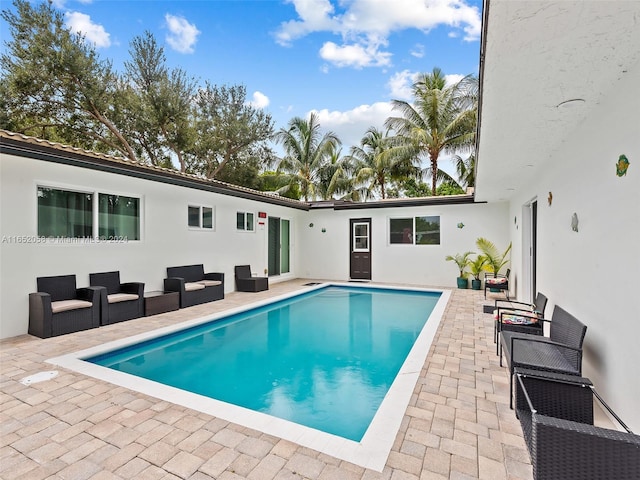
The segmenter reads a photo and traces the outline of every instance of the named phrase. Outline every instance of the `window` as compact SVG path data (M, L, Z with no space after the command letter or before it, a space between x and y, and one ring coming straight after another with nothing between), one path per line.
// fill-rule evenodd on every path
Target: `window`
M140 198L111 194L65 190L42 186L38 186L37 190L38 206L38 236L46 237L71 238L82 238L107 241L116 240L123 241L140 240Z
M39 186L37 191L38 203L38 236L47 237L88 238L93 236L93 193L69 191Z
M369 252L369 223L353 223L353 252Z
M440 216L419 216L421 217L403 218L394 218L390 219L389 228L390 235L389 240L390 244L434 245L440 245Z
M254 231L254 214L249 212L237 212L237 230Z
M118 239L135 240L140 240L140 198L99 193L98 197L99 201L98 223L99 227L99 238L102 240L114 240Z
M200 229L213 230L213 207L200 206L188 205L188 226L191 228L196 228Z

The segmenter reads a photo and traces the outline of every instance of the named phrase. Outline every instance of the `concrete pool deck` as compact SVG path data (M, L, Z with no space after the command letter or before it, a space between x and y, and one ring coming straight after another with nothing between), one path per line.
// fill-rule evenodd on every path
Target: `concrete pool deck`
M0 342L0 478L124 479L241 479L384 480L435 479L532 479L531 467L519 424L509 407L507 370L499 365L493 341L493 321L491 315L482 313L482 292L454 289L382 472L371 470L297 444L190 409L46 363L48 359L134 335L300 289L308 278L270 285L270 291L255 293L230 292L224 300L186 309L44 340L25 335ZM28 386L19 382L26 376L57 369L58 377Z

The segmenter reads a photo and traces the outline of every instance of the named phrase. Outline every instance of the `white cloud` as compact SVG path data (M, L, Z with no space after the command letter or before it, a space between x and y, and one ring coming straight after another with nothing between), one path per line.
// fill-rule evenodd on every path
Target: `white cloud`
M416 44L412 50L410 52L411 55L418 58L423 58L425 54L425 46L421 44Z
M261 109L266 108L270 103L270 99L260 91L253 92L252 101L248 102L250 106Z
M457 74L448 74L450 75L445 75L445 79L447 87L448 86L453 86L465 77L465 75Z
M401 100L410 100L412 97L412 86L416 79L419 73L417 72L412 72L408 70L404 70L393 74L386 85L389 89L391 98Z
M289 45L295 40L315 32L331 32L342 37L343 45L339 46L334 42L328 42L323 45L321 55L325 60L334 62L337 66L385 66L389 64L391 54L379 51L380 46L386 46L387 37L393 32L409 29L417 29L426 33L439 26L448 26L455 35L462 33L465 41L476 41L480 38L481 24L480 12L478 8L467 4L465 0L427 0L423 1L409 0L363 0L337 1L336 6L329 0L288 0L296 9L298 19L282 23L275 35L276 41L282 45ZM421 49L415 49L411 54L421 57ZM342 11L335 11L342 6ZM367 54L370 60L366 62Z
M337 134L343 145L343 153L346 153L349 147L360 144L360 141L365 134L368 128L374 127L384 131L384 123L388 117L392 115L392 105L388 102L377 102L371 105L362 105L347 111L331 111L324 109L318 111L314 110L317 115L322 131L331 131Z
M391 54L387 52L381 52L378 45L373 43L365 44L338 45L332 42L326 42L319 51L321 58L339 67L354 67L358 69L371 66L385 66L390 65L390 60Z
M90 16L79 12L65 12L65 24L71 31L82 34L90 42L94 43L96 47L101 47L105 48L111 46L110 34L106 32L103 26L92 22Z
M197 41L197 37L201 33L194 24L189 23L185 18L172 15L167 13L165 16L166 25L169 31L166 37L167 43L175 50L181 53L194 53L194 46Z

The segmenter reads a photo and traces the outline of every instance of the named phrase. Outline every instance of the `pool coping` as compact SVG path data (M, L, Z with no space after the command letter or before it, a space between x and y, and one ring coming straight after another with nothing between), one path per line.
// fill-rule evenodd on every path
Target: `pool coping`
M223 419L227 421L287 440L363 467L381 472L385 465L438 328L450 299L451 291L446 289L421 288L408 286L380 285L365 285L357 286L351 283L325 282L304 289L190 320L46 360L48 363L141 393ZM361 441L356 442L289 421L161 384L152 381L83 361L86 358L164 335L296 296L332 285L356 288L391 289L440 293L440 297L406 358Z

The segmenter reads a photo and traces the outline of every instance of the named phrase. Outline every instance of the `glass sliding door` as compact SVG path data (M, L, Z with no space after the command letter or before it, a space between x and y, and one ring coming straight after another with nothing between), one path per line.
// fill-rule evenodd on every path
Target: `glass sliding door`
M282 219L280 225L281 231L280 235L281 247L280 260L281 258L281 266L280 273L290 273L290 221Z
M290 221L276 217L269 217L268 222L268 270L269 276L273 276L290 272L290 253L291 249L290 234Z

